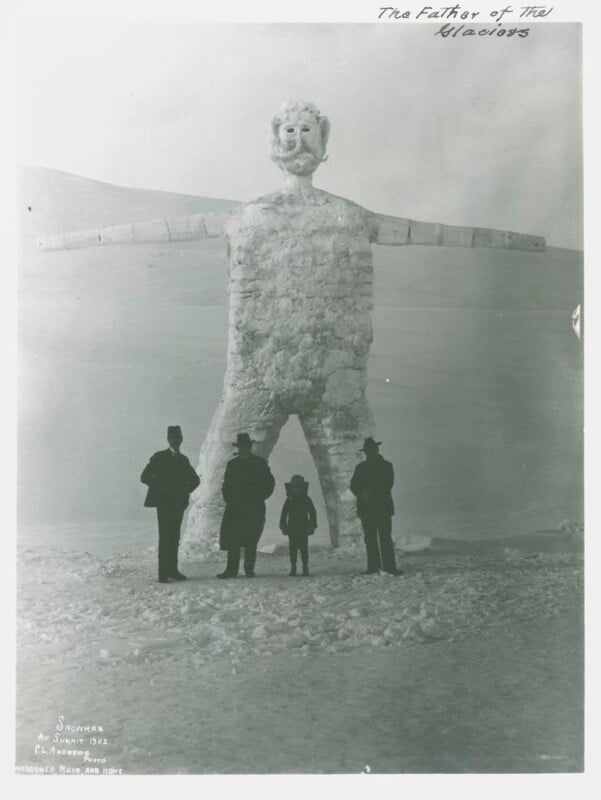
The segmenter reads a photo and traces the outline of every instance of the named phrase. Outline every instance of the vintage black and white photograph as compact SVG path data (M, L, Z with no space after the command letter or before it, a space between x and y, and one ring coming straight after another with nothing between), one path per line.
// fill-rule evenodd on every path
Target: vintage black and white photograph
M583 233L582 24L554 21L550 5L528 13L479 3L461 7L409 4L403 10L374 5L371 22L122 22L22 23L17 35L18 213L18 480L15 771L24 775L351 775L581 773L584 769Z

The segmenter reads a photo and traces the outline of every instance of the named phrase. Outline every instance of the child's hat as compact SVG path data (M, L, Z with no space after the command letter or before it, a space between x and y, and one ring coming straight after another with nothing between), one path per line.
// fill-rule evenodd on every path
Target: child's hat
M293 475L289 482L285 484L286 488L294 486L299 486L305 489L308 487L308 482L304 480L303 476L297 474Z

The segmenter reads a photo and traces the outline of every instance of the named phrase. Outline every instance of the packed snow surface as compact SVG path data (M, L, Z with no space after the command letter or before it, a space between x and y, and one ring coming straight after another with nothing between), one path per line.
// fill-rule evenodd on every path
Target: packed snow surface
M101 721L110 732L105 754L111 764L128 772L205 772L360 771L363 750L372 748L372 769L383 771L466 771L519 769L549 769L543 758L560 745L536 744L539 733L563 744L552 769L575 769L578 763L578 656L572 648L581 636L582 558L577 552L529 553L510 548L486 555L397 554L404 575L361 575L363 556L324 551L311 554L310 577L289 577L286 556L260 554L255 579L216 580L225 559L219 554L180 566L190 579L182 583L157 584L155 548L105 558L72 551L26 549L19 552L17 760L21 764L54 764L53 758L33 755L37 734L53 732L59 714L80 722ZM491 720L500 713L510 715L517 732L511 742L513 756L486 742L486 736L506 737L507 719ZM458 756L446 752L450 744L434 744L429 719L448 712L447 720L436 724L457 742ZM551 685L553 645L559 651L558 681L566 681L566 693ZM515 706L528 710L530 701L542 707L531 718L515 722ZM378 724L399 742L382 751ZM350 721L363 714L361 737ZM473 735L475 755L461 739ZM327 745L310 755L320 738L327 737ZM493 704L496 689L508 696ZM571 705L560 713L557 706L568 699ZM475 702L472 731L467 721Z

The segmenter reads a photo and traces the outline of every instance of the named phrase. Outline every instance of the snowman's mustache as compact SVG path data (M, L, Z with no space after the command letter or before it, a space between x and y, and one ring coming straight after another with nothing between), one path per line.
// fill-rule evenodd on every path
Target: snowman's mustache
M298 142L292 150L283 150L281 146L277 155L278 159L284 162L290 161L296 158L300 155L305 154L312 156L317 163L322 163L327 160L327 156L322 157L311 149Z

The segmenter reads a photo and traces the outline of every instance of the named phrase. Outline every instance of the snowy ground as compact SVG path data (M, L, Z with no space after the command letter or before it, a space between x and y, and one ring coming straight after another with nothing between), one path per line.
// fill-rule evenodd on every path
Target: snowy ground
M224 560L219 554L201 563L181 564L190 579L186 583L161 585L155 582L155 549L107 558L72 551L23 549L19 554L17 764L21 767L122 769L124 773L193 773L362 772L464 772L576 771L582 768L582 557L578 552L527 553L512 549L476 554L412 553L399 557L404 576L361 576L363 554L312 553L311 578L289 578L286 556L259 555L256 579L215 580ZM76 755L57 755L48 749L61 715L66 723L103 726L100 744L85 745L96 764ZM73 742L54 745L73 752L85 746Z

